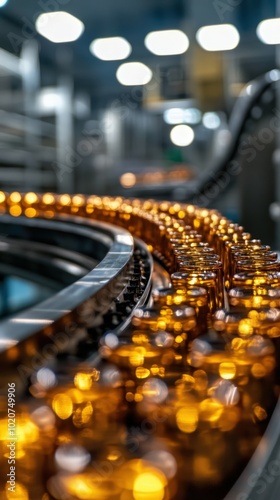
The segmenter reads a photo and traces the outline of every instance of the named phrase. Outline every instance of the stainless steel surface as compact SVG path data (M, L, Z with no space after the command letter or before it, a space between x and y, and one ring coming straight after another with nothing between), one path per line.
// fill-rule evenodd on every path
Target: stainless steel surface
M9 75L11 73L17 76L21 76L20 58L9 52L1 48L0 51L0 67L4 74L8 74Z
M106 242L110 241L108 235L111 236L111 244L105 257L94 269L76 282L54 296L35 307L1 323L0 340L0 352L4 353L9 347L14 346L25 340L30 340L33 336L44 333L44 328L50 328L56 323L73 314L81 306L91 300L92 310L91 321L94 314L105 308L115 295L118 288L118 280L128 267L133 254L134 244L132 236L125 230L108 225L93 222L88 224L89 228L76 228L76 233L85 234L89 237L95 235L97 230L105 233L104 237ZM28 220L27 225L33 228L41 224L47 228L54 229L56 222L48 221ZM79 317L85 325L86 321L83 310L78 312ZM60 231L64 225L65 232L72 232L68 224L60 225Z

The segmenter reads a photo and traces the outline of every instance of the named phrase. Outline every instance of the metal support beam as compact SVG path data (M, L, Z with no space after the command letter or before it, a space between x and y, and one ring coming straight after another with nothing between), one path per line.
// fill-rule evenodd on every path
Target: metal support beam
M11 73L17 76L21 76L22 72L21 66L21 62L20 58L14 55L3 49L0 49L0 68L4 73L11 74Z

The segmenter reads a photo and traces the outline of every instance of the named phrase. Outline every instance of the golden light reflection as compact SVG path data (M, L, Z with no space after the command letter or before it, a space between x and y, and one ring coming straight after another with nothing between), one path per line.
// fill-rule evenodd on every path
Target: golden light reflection
M73 196L72 200L72 204L77 207L80 207L84 205L85 203L85 197L82 195L77 195Z
M7 500L29 500L29 495L26 487L21 484L22 483L16 482L15 490L11 491L10 486L9 484L6 484L5 491Z
M135 373L137 378L142 379L148 378L150 374L150 370L142 367L137 367Z
M267 372L265 366L261 363L254 363L251 369L251 371L252 375L256 378L261 378L265 377Z
M73 419L73 423L77 428L82 427L90 421L92 417L93 413L93 409L92 404L89 402L83 406L76 409L73 414L72 421Z
M47 193L42 196L42 202L46 205L51 205L55 203L55 199L54 195L50 193Z
M213 398L208 398L206 399L200 403L199 408L199 417L201 420L208 421L212 423L216 422L221 417L223 410L223 405L218 401Z
M21 215L22 213L22 208L18 205L14 205L9 208L9 212L12 216L17 217Z
M24 212L26 216L26 217L31 218L32 218L36 217L37 213L36 209L29 207L31 208L27 208Z
M7 438L7 421L6 419L2 419L1 421L0 419L0 441L5 441Z
M136 347L132 352L132 353L129 358L129 361L131 365L136 367L139 366L143 365L145 357L146 351L147 350L143 347Z
M148 334L142 332L138 332L136 331L132 336L132 342L137 345L141 345L148 344L150 339L149 338Z
M67 396L71 399L71 401L75 404L81 404L84 400L84 396L83 392L75 388L71 388L66 391Z
M143 401L143 395L140 393L136 393L134 396L134 401L137 403L139 403Z
M74 378L74 383L77 388L83 391L87 391L91 389L93 381L91 375L86 373L80 373L77 373Z
M203 391L207 388L208 384L208 378L207 373L203 370L196 370L193 375L195 382L195 389L198 391Z
M231 342L231 346L234 351L245 352L246 345L247 345L245 340L240 338L234 338Z
M55 212L52 210L46 210L44 213L45 218L50 219L54 217L55 216Z
M159 374L160 370L159 366L155 364L153 365L152 366L150 370L152 375L155 376Z
M99 474L92 470L91 472L79 475L75 475L68 477L63 478L63 485L66 492L76 499L81 500L109 500L119 498L120 493L120 489L116 487L113 481L109 478L103 477ZM69 497L65 495L67 499Z
M255 415L259 421L263 421L264 420L268 417L268 415L265 409L259 405L255 405L253 410Z
M63 206L70 206L71 204L71 199L70 195L66 194L64 194L59 197L59 203Z
M27 444L26 441L24 444L23 439L20 443L19 441L18 444L16 448L15 456L16 460L19 460L26 456L26 453L25 448ZM8 450L4 455L5 458L9 459L10 453Z
M83 423L87 423L90 419L93 414L93 408L91 403L89 401L82 410L82 419Z
M73 411L73 404L71 398L66 394L61 394L63 393L59 394L56 394L53 399L52 406L53 409L56 414L60 419L65 420L69 418L72 415Z
M10 194L9 200L12 204L13 203L17 204L18 203L21 201L21 194L18 192L14 192Z
M126 399L129 403L130 402L134 401L134 395L133 393L129 391L129 392L126 393Z
M38 196L34 192L31 192L27 193L24 197L24 201L28 204L33 204L37 202L38 200Z
M253 328L252 323L249 318L245 318L245 319L240 320L238 327L238 331L240 335L244 337L249 336L253 334Z
M94 209L93 205L88 204L86 207L86 213L90 215L94 213Z
M198 407L189 405L187 406L179 409L177 413L176 414L176 422L178 427L182 432L186 433L190 433L194 432L197 428L198 422Z
M178 380L177 380L175 384L178 394L180 394L180 392L188 392L195 388L195 378L192 376L188 374L183 374L181 378Z
M236 367L235 363L229 362L224 362L219 364L219 373L222 379L230 380L234 378L236 374Z
M139 475L136 479L134 483L133 490L133 498L136 500L151 500L151 498L154 500L163 500L165 495L165 491L164 484L166 482L164 476L158 472L144 472Z
M35 443L38 440L39 436L39 430L37 426L32 422L28 416L27 416L22 415L17 417L16 424L16 431L18 443L22 445L26 445L31 443Z

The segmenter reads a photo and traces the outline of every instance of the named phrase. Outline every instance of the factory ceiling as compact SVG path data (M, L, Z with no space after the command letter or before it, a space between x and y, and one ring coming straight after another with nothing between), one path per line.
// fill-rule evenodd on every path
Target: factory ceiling
M255 76L274 66L274 49L263 45L257 38L255 31L257 25L262 19L275 16L275 0L265 0L258 2L254 0L109 0L99 1L86 0L9 0L0 11L0 47L18 56L23 42L28 39L37 40L39 45L42 81L42 85L55 85L59 73L64 72L72 76L76 89L87 91L103 104L117 97L124 89L115 77L120 61L102 61L93 56L89 50L90 43L96 38L119 36L126 38L132 46L132 51L127 61L140 61L159 72L164 80L165 70L173 69L174 76L180 67L184 74L184 91L178 87L177 94L171 97L185 98L191 96L193 87L192 75L203 73L204 58L198 50L195 34L198 28L207 24L233 23L239 30L241 37L240 46L227 57L241 57L244 62L244 80ZM67 11L82 21L85 26L82 36L75 42L59 44L54 44L38 34L35 28L35 22L39 15L47 11ZM187 33L190 41L190 48L185 54L159 57L148 51L144 44L144 39L148 32L167 29L179 29Z

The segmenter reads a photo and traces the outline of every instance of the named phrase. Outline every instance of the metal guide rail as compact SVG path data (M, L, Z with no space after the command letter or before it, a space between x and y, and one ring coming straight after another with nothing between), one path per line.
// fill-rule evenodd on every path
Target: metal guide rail
M62 284L70 278L64 274L70 274L72 284L50 298L34 307L1 322L1 337L0 358L2 363L7 364L7 371L24 362L26 368L30 357L32 361L34 351L50 344L50 340L59 330L73 330L73 324L77 324L81 329L100 330L110 326L110 322L120 329L128 320L128 304L125 298L129 293L132 278L131 274L135 261L145 260L145 268L139 272L133 283L136 292L130 298L131 311L136 305L143 305L148 299L151 286L152 261L144 244L138 240L135 244L128 232L104 223L95 223L68 217L66 222L23 218L19 219L3 216L0 224L0 228L6 235L2 242L6 252L2 256L2 266L10 265L16 260L18 266L24 267L24 273L31 272L54 278L56 274ZM9 351L17 353L15 366L10 362ZM79 253L68 249L79 246ZM44 252L44 261L39 257ZM28 352L32 343L31 356ZM73 280L73 273L77 275Z
M277 451L278 423L280 308L280 265L274 252L216 211L170 202L90 196L0 192L0 270L51 284L55 292L51 298L0 322L0 360L2 368L0 389L0 484L3 500L18 498L22 500L152 500L195 500L207 495L211 499L243 500L261 498L277 498L279 477Z

